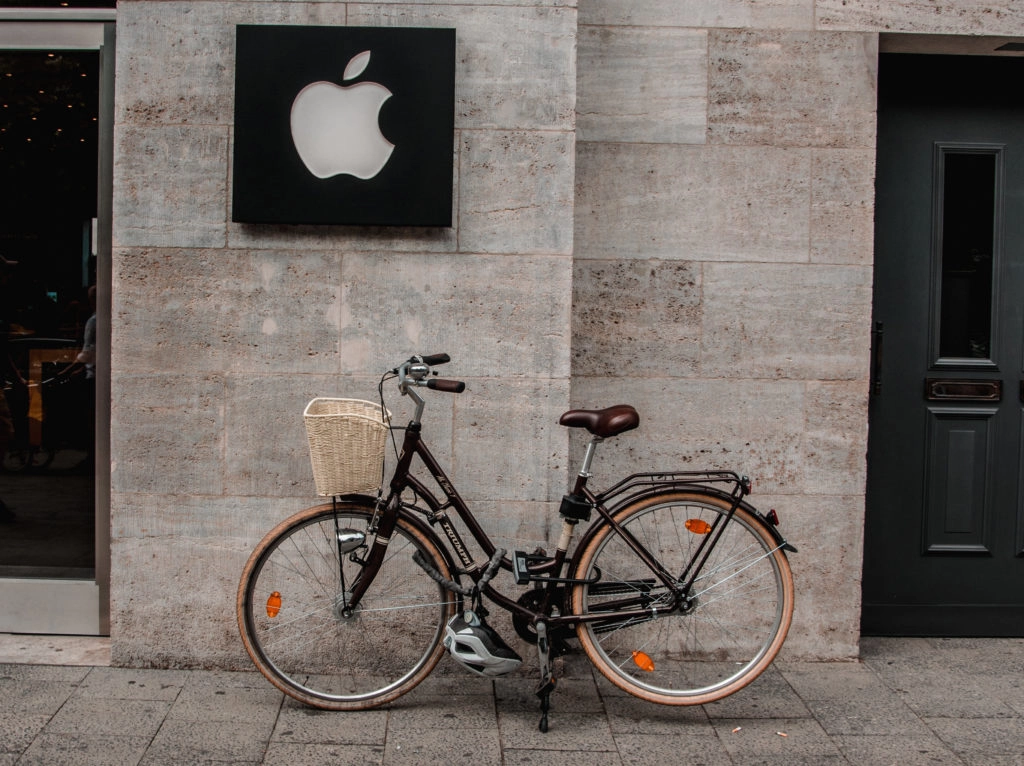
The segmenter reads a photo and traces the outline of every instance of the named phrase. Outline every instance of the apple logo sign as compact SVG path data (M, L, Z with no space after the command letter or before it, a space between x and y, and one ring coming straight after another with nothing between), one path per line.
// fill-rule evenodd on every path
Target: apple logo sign
M326 81L317 81L303 88L292 103L290 121L292 139L301 160L314 176L323 179L342 174L348 174L365 181L378 175L391 157L394 145L385 138L379 127L379 113L382 105L394 94L380 83L366 81L346 87ZM365 70L370 61L371 51L367 50L355 55L346 66L343 76L345 82L355 79Z
M230 189L230 221L249 224L452 227L454 219L455 156L458 150L455 134L456 30L451 28L278 25L240 24L235 27L235 80Z

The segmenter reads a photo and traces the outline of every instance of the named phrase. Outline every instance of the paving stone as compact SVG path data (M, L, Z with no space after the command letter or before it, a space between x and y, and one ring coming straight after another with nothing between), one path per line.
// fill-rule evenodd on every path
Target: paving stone
M562 751L614 751L615 747L608 722L603 716L563 712L559 713L552 711L549 715L549 732L543 733L538 730L540 710L498 713L502 746L526 749L542 749Z
M27 766L51 766L55 764L73 764L77 766L134 766L140 762L151 740L151 736L116 736L109 734L91 734L87 732L63 733L46 732L37 737L18 762Z
M205 722L174 720L166 720L147 751L143 763L160 762L193 763L218 761L259 763L266 750L270 733L266 726L243 721Z
M349 744L384 745L389 712L383 709L363 711L335 712L312 708L289 700L283 705L273 730L272 741L279 742L343 745Z
M384 746L312 744L296 744L272 741L262 762L263 766L323 766L327 764L334 766L378 766L384 762Z
M615 734L615 740L624 766L663 766L667 764L680 764L714 766L734 763L722 743L711 731L712 736L694 736L687 730L682 733L636 734Z
M395 736L406 737L441 729L474 729L495 728L497 720L497 715L493 701L476 696L420 698L411 700L404 704L402 698L391 707L387 727L389 743Z
M746 687L716 702L706 704L704 708L710 718L754 718L761 717L784 718L807 718L810 714L806 706L775 667L770 667Z
M1024 718L1012 718L972 719L968 721L958 718L924 718L925 722L947 747L959 754L982 755L999 755L1020 757L1024 740Z
M889 695L875 698L851 696L845 699L813 700L807 703L814 717L830 735L921 735L927 732L927 728L911 710L896 697Z
M129 668L102 667L93 669L81 683L76 696L84 698L103 698L123 700L157 700L174 701L187 680L187 671Z
M624 762L618 753L612 752L593 752L577 753L536 749L513 749L505 748L502 752L504 766L550 766L553 762L561 766L623 766Z
M705 707L697 706L670 706L654 704L630 695L622 696L604 696L603 700L610 727L615 735L624 734L649 735L660 734L677 734L684 731L693 736L714 734Z
M135 699L128 704L122 699L115 699L76 697L69 700L47 725L45 732L80 736L101 735L121 735L130 734L152 739L165 719L170 708L170 702L159 700Z
M169 719L197 721L221 721L242 720L265 723L269 730L277 718L283 697L282 693L265 681L260 688L230 686L220 687L214 684L196 684L189 680L168 712Z
M721 719L714 722L718 735L731 757L744 763L761 762L753 759L769 756L791 760L795 764L801 758L817 758L840 755L838 750L822 727L812 719Z
M500 759L500 746L498 730L474 730L470 736L454 725L444 729L435 731L428 735L389 737L385 750L383 763L387 766L400 764L414 766L433 763L442 763L454 766L478 766L482 762Z
M849 762L855 764L899 764L903 766L933 766L938 763L950 764L959 762L957 756L929 731L921 734L902 734L898 736L882 735L847 735L837 736L833 739Z
M6 709L0 710L0 752L22 753L44 728L51 718L51 714L24 714Z

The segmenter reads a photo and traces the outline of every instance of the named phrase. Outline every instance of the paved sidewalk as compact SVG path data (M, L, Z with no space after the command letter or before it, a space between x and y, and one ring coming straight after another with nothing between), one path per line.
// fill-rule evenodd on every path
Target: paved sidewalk
M593 674L583 655L567 657L566 674L554 696L550 733L540 734L533 676L518 674L493 682L453 670L449 659L417 690L386 709L355 713L325 713L294 704L254 673L118 669L110 667L0 664L0 764L141 765L224 763L344 766L351 764L428 764L600 766L626 764L902 764L1024 765L1024 639L864 639L861 663L778 663L746 690L718 703L698 708L664 708L627 697Z

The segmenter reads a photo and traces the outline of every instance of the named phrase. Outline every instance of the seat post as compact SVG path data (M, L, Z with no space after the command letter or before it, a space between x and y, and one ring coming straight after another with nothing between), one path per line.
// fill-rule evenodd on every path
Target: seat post
M593 436L591 440L588 444L578 476L583 482L591 477L591 466L596 450L596 445L604 440L601 436Z

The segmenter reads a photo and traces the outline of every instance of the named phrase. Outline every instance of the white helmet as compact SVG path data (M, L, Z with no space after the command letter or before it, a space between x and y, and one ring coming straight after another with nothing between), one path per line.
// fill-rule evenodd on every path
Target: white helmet
M453 658L469 670L479 675L490 677L504 675L516 669L522 663L522 658L502 640L498 634L471 609L450 619L446 628L444 644Z

